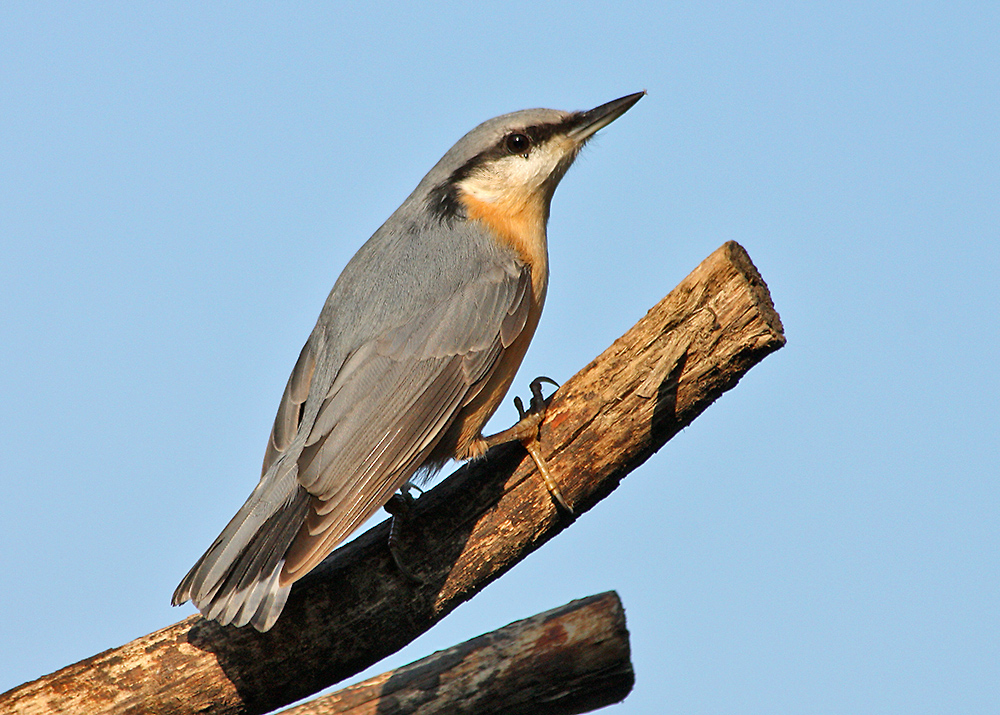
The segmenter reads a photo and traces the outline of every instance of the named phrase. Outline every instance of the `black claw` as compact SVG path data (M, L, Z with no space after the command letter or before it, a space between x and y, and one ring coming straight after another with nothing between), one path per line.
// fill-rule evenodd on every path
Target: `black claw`
M522 400L519 396L514 396L514 404L518 412L519 416L519 420L523 420L528 414L528 413L524 408Z
M537 390L540 391L540 387L541 383L547 383L559 388L559 383L552 379L546 376L537 376L530 384L533 393Z
M409 581L417 585L424 584L426 581L409 570L404 564L393 544L390 544L389 549L390 555L397 570ZM394 518L392 527L394 529L398 520Z
M540 376L532 380L529 387L531 394L528 410L525 410L523 403L519 397L514 397L514 402L519 414L519 419L523 419L530 414L542 412L546 408L548 401L543 395L541 387L542 383L547 383L556 387L560 386L557 382L550 378L545 376Z
M545 376L538 376L530 384L530 390L532 395L531 404L531 411L536 412L543 410L547 406L547 401L542 392L542 383L548 383L558 388L558 383L550 378Z

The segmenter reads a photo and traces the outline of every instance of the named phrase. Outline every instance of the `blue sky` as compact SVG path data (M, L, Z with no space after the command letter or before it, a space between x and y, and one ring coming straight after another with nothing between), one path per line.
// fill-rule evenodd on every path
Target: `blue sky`
M642 88L650 94L593 141L556 191L549 228L552 274L546 310L514 389L541 373L564 381L636 321L704 257L728 239L744 244L770 287L789 341L575 525L401 653L372 668L376 673L581 596L616 588L626 608L637 680L632 695L609 712L986 713L1000 710L1000 521L998 381L1000 358L1000 6L994 3L557 3L368 5L240 3L161 6L35 2L0 6L0 443L3 449L0 551L5 617L0 620L0 691L174 622L193 610L168 606L175 584L243 501L256 481L267 434L286 378L339 270L452 143L483 119L527 106L585 109ZM501 430L517 418L508 399L490 426Z

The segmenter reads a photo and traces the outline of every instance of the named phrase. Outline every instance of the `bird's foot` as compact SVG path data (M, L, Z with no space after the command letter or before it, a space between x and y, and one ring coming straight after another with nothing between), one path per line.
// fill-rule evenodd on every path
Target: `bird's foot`
M403 525L409 514L415 499L411 493L412 490L423 492L409 481L403 485L398 493L394 493L383 508L391 515L390 532L388 540L388 549L393 562L401 574L408 580L417 584L423 584L424 580L406 567L399 553L400 542Z
M531 396L527 410L519 397L515 397L514 402L519 414L519 422L510 428L484 439L486 448L512 441L520 441L532 458L550 494L557 505L570 515L574 515L574 511L561 492L540 451L539 429L545 415L549 400L542 395L542 383L548 383L558 387L558 383L547 377L541 376L535 378L530 384Z

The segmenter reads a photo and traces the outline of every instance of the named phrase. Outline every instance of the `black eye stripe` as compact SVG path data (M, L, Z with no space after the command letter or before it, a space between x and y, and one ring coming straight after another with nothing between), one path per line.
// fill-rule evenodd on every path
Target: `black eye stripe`
M526 134L517 132L508 135L505 139L505 147L510 154L527 155L531 148L532 142Z

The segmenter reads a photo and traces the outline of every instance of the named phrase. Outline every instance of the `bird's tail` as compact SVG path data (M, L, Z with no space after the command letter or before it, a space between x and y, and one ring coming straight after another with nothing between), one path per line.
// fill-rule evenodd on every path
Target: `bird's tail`
M286 551L298 532L308 512L310 495L298 484L295 464L283 470L280 461L272 472L265 475L249 498L211 546L186 575L173 594L172 605L178 605L190 599L206 618L216 620L222 625L242 626L250 623L259 631L268 631L278 618L286 601L290 585L278 585Z

